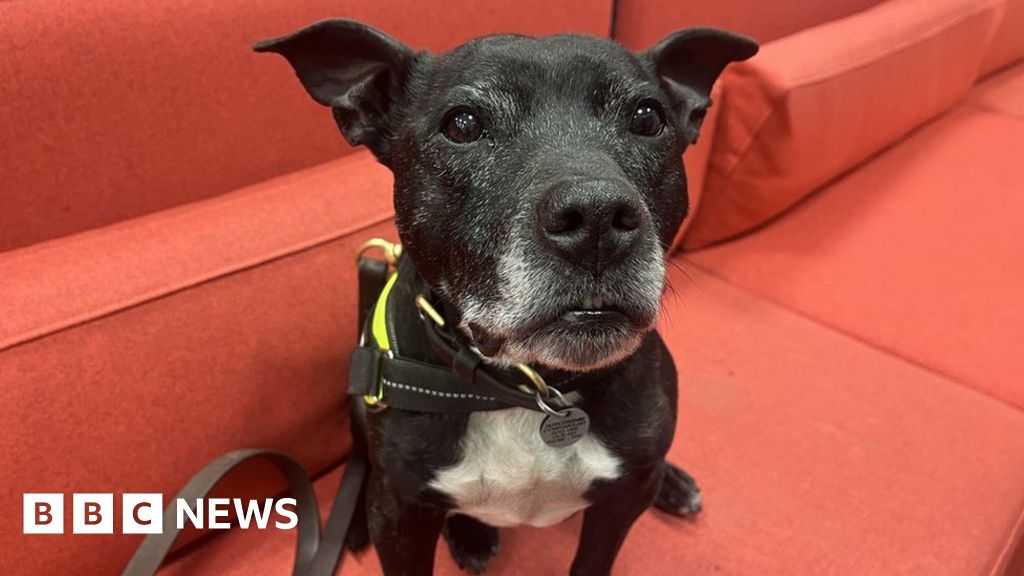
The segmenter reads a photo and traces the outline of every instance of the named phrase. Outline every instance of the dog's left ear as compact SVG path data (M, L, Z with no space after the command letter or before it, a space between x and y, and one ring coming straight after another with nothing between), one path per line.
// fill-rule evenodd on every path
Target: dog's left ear
M305 89L319 103L331 107L342 134L351 145L366 145L387 165L389 113L409 73L416 56L408 47L380 31L357 21L334 19L319 22L286 36L256 43L253 48L257 52L272 52L280 54L288 60Z
M682 131L691 143L695 142L708 107L711 105L710 94L712 86L727 65L732 62L745 60L755 55L759 48L758 43L748 37L709 27L695 27L681 30L671 34L639 56L651 65L674 100L673 104Z

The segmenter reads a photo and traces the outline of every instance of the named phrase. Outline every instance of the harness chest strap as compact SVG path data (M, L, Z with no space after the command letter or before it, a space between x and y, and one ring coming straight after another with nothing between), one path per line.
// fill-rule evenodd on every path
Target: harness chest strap
M421 412L448 413L465 413L518 407L547 412L558 411L549 405L554 404L560 409L566 406L560 395L551 398L549 388L541 377L528 367L520 366L521 375L500 373L484 364L482 356L472 348L462 344L447 329L443 318L423 294L417 295L416 302L421 314L423 333L429 346L441 360L441 364L423 362L396 355L398 332L391 328L390 305L393 290L400 273L397 269L383 286L363 333L360 346L355 348L350 356L349 395L358 396L372 409L393 408ZM518 381L511 384L503 380Z
M389 404L405 409L429 412L467 412L520 406L551 411L540 430L548 443L570 442L584 434L588 423L580 410L571 407L563 413L555 412L536 395L537 405L529 405L530 395L513 389L481 368L482 360L473 350L456 346L431 322L424 322L431 347L451 368L396 357L390 353L390 341L386 330L387 308L385 304L375 309L371 332L372 340L386 343L385 350L366 345L366 339L352 352L349 377L350 394L363 396L363 401L350 402L351 417L359 422L365 410L374 406L367 398L374 384L379 387L373 397L379 402L384 395ZM164 510L164 526L174 528L146 536L123 572L123 576L154 576L164 562L181 530L177 529L175 502L181 499L189 503L207 497L226 475L243 463L253 459L267 460L280 470L288 482L291 495L295 498L298 527L293 576L330 576L336 571L369 467L367 456L357 444L350 455L321 536L317 501L310 478L298 462L282 453L264 450L243 450L230 452L215 459L194 475ZM366 315L376 293L378 304L384 302L397 280L397 272L388 279L386 263L359 258L359 324L361 332L367 324ZM384 248L392 265L397 262L400 247L374 239L372 245ZM486 386L496 396L486 396L477 386ZM430 388L415 386L412 382L430 382ZM561 420L548 427L552 415Z

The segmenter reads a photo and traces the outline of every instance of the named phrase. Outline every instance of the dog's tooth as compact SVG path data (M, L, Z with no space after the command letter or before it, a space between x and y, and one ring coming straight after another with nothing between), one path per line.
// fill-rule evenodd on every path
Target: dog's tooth
M584 310L590 310L594 308L593 303L592 297L590 295L586 295L583 300L582 306Z
M603 305L603 300L602 296L598 295L594 295L593 300L594 308L597 309L601 308Z

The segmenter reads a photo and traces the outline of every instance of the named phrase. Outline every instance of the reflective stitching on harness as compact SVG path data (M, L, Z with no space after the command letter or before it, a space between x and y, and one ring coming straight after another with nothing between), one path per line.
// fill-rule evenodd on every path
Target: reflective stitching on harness
M499 401L495 398L473 394L465 393L457 393L443 392L429 389L421 388L401 383L382 378L384 384L391 387L420 393L439 397L452 398L472 399L488 401Z

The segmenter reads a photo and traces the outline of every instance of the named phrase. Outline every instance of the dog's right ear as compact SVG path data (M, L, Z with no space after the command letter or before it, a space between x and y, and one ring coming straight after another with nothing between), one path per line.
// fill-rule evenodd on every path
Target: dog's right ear
M334 116L345 139L352 145L366 145L384 162L388 155L388 116L416 57L408 47L372 27L350 20L334 19L321 21L287 36L257 42L253 48L256 52L272 52L280 54L288 60L305 89L317 102L333 108Z

